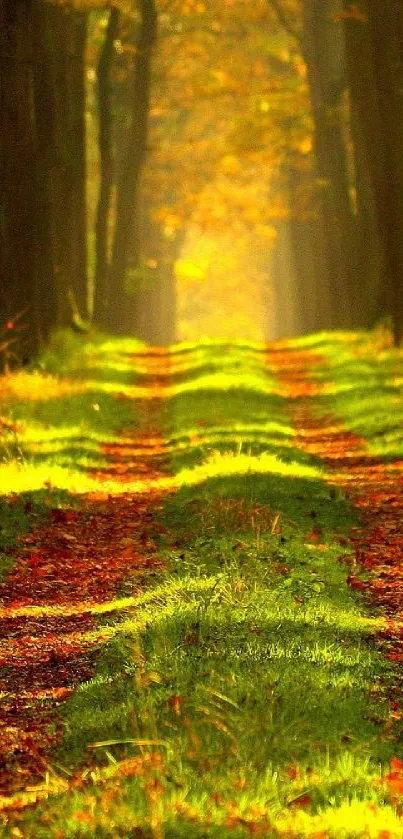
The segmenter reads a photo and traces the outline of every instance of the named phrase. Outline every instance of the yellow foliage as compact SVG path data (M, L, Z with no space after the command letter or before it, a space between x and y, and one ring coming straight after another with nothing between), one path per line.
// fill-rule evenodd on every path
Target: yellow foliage
M308 136L303 139L302 139L298 145L298 149L302 154L306 155L311 153L313 149L313 144L312 137Z
M236 175L240 173L242 168L241 164L238 158L235 155L229 154L223 157L221 161L221 168L224 173L228 175Z

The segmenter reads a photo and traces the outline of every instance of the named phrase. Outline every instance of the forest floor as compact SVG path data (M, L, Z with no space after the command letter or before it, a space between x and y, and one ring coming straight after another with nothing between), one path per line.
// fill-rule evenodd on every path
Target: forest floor
M147 347L133 340L60 334L35 369L10 373L0 379L0 837L67 839L87 837L122 839L240 839L247 836L388 839L403 837L403 395L403 351L390 348L386 333L323 333L270 345L211 341L176 345L167 350Z

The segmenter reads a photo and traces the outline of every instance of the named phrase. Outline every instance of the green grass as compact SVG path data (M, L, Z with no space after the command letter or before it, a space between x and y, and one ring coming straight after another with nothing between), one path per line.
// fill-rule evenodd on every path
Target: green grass
M127 589L93 612L105 641L94 677L80 687L62 709L64 736L40 788L25 795L39 798L34 806L3 817L3 836L76 838L80 837L238 839L255 834L267 837L378 837L383 830L403 837L397 805L385 780L391 758L401 755L402 721L391 717L386 688L395 668L378 654L373 637L384 622L346 582L349 550L344 539L360 521L342 493L328 486L318 459L299 451L276 380L264 363L263 347L250 344L223 346L217 341L173 348L172 372L161 407L161 420L171 445L170 462L173 478L160 483L168 488L161 515L164 526L159 538L159 554L168 565L143 592ZM15 395L5 410L22 426L21 447L29 481L36 481L37 469L53 468L57 490L57 469L69 470L71 487L89 480L85 471L99 461L98 442L113 439L113 428L136 427L132 401L113 399L120 391L140 399L147 385L140 359L131 367L128 359L139 344L99 339L70 349L61 339L43 363L63 392L63 381L84 384L85 391L22 404ZM350 375L361 391L379 395L379 412L388 392L391 373L400 355L389 350L379 362L367 336L322 334L295 343L325 354L331 368L317 373L329 382L329 395L314 401L320 411L335 405L347 423L361 422L356 387L349 389ZM379 440L389 433L386 418L379 418ZM90 411L95 397L100 410Z
M315 410L325 415L330 411L342 420L344 426L365 439L368 453L373 455L380 456L388 463L403 456L403 350L389 347L388 336L380 332L379 334L353 333L339 333L338 340L324 341L314 349L324 354L328 366L317 371L316 376L324 384L328 386L328 393L315 400Z

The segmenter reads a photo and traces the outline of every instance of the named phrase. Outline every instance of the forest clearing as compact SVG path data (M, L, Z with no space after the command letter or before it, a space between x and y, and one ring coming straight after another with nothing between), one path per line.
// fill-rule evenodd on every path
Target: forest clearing
M157 349L133 340L60 333L34 369L11 372L2 378L1 579L1 835L7 837L247 837L402 837L403 778L401 681L403 589L400 558L403 493L402 355L380 330L372 333L322 333L272 344L208 341Z

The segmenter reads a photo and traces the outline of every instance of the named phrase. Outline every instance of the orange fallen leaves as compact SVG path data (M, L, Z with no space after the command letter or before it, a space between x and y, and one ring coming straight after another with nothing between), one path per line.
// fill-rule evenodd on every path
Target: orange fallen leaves
M95 648L108 636L95 632L88 640L88 631L95 628L90 609L73 607L90 606L113 599L122 581L134 573L162 566L156 555L154 512L161 504L161 492L154 491L133 496L125 493L113 496L105 492L94 492L82 497L80 508L51 506L47 523L38 524L20 543L14 568L0 586L3 615L0 619L2 637L10 639L1 645L1 660L4 665L0 681L0 690L7 698L0 708L0 726L8 728L8 739L0 744L0 758L3 762L0 787L5 794L17 793L30 782L30 777L43 770L44 756L56 743L62 731L55 711L77 684L90 678L93 672ZM158 435L158 413L160 401L154 400L152 423L147 415L136 434L138 449L144 452L135 464L125 462L125 448L118 443L107 451L110 463L103 476L122 474L122 479L131 470L140 469L143 475L156 475L160 467L149 453ZM39 614L18 614L13 611L24 606L43 606ZM77 811L76 818L84 823L89 817L87 812ZM181 710L178 696L175 714ZM134 763L127 771L137 771ZM153 373L149 383L153 387ZM50 607L56 607L57 615Z

